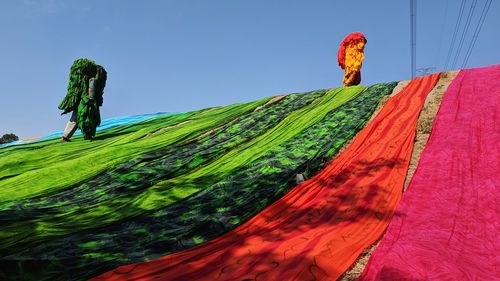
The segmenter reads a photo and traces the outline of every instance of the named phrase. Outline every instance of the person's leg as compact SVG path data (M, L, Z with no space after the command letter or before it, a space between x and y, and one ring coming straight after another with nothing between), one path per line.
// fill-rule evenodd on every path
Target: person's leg
M77 129L76 118L76 110L74 110L71 115L70 119L67 123L61 140L64 141L69 141L69 140Z
M348 73L346 70L346 78L344 80L344 87L352 86L353 85L353 81L355 77L355 72L349 70Z
M360 71L356 71L355 70L354 75L353 81L351 85L359 85L361 82L361 73Z
M343 83L344 87L350 86L347 84L350 82L348 82L350 77L350 73L349 69L346 68L345 73L344 71Z

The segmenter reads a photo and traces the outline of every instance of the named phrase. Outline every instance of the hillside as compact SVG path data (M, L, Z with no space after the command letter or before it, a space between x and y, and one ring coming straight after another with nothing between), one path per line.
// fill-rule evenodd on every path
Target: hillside
M481 116L470 111L485 114L481 122L462 124L462 135L480 139L468 146L471 150L500 139L495 129L500 120L496 113L500 108L500 66L438 74L406 81L297 93L266 98L258 101L177 114L165 114L103 128L91 143L78 136L69 143L60 143L57 138L46 138L37 142L0 147L0 280L83 280L94 277L108 280L129 280L141 278L167 280L263 279L308 280L355 279L365 266L368 258L387 228L394 233L393 215L408 212L425 217L418 193L433 194L418 179L432 178L432 174L419 175L434 163L429 150L462 149L461 154L467 155L463 145L455 148L453 141L434 147L452 127L445 114L459 116L465 114L464 120L475 120ZM455 177L444 177L457 171L443 172L441 187L452 185L463 190L470 188L492 196L492 189L498 181L493 171L500 172L498 157L488 158L491 168L474 166L469 169L487 171L482 177L488 184L477 185L477 180L460 185ZM405 265L389 270L383 269L386 262L378 251L389 251L383 239L362 279L383 277L406 276ZM467 93L476 97L489 92L489 103L471 103L466 106L459 99ZM447 195L439 201L446 206L465 205L463 198L459 200ZM466 160L455 158L447 162L445 157L438 162L453 166ZM481 163L483 155L475 153L474 163ZM492 202L486 214L499 210ZM464 238L459 225L452 230ZM482 259L485 269L492 261ZM474 223L479 230L483 225L480 220ZM471 276L485 276L481 270ZM405 186L409 186L405 196L401 196ZM487 235L473 239L490 239ZM440 123L433 125L435 115ZM426 158L425 166L418 161ZM443 218L451 216L443 211ZM303 175L305 182L297 181Z

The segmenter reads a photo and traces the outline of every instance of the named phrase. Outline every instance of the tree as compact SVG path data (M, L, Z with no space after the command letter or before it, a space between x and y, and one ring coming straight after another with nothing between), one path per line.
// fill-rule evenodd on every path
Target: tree
M18 136L12 133L8 134L4 134L0 139L0 144L10 143L11 142L19 140Z

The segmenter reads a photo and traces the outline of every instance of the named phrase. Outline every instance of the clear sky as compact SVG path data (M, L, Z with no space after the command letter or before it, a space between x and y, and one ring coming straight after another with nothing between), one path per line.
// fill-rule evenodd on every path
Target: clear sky
M254 100L273 95L340 86L343 73L336 63L336 55L339 43L350 32L359 31L365 34L368 40L362 72L362 85L369 85L374 83L408 79L411 75L410 66L409 0L365 1L226 0L116 1L94 0L0 0L0 135L12 132L23 138L42 136L63 129L69 115L61 116L57 106L66 93L69 71L74 60L83 57L93 59L108 70L108 79L101 113L104 118L111 117L170 111L179 112ZM436 71L443 70L459 11L461 0L418 0L417 35L417 67L436 67ZM486 66L500 63L500 1L493 1L467 67ZM455 68L461 68L464 54L468 46L486 0L478 0ZM469 11L474 0L467 0L461 27L457 36L458 43Z

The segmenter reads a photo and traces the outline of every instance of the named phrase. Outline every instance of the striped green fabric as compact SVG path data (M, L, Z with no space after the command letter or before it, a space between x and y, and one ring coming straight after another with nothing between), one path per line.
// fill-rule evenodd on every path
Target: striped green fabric
M111 200L122 194L129 196L133 193L139 192L164 179L174 177L188 173L193 169L209 161L213 161L217 157L237 146L258 136L274 126L289 113L310 103L326 92L322 90L307 94L300 95L294 94L288 95L274 104L267 104L256 110L238 117L221 127L188 142L170 146L140 155L115 167L107 170L96 177L85 183L48 196L17 201L12 215L20 219L27 219L31 213L35 215L42 210L50 210L52 214L68 212L73 209L77 211L82 201L87 205L92 205Z
M250 112L267 102L268 98L250 103L239 104L191 113L162 117L158 118L164 121L161 126L151 120L152 126L147 126L128 133L97 137L94 142L82 142L80 137L69 143L58 143L56 140L18 147L6 148L5 154L1 148L0 172L0 210L5 209L5 206L18 200L35 197L43 194L47 195L89 180L101 173L106 169L147 152L187 141L209 130L227 123L246 112ZM158 133L148 136L148 134L156 131Z

